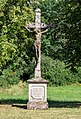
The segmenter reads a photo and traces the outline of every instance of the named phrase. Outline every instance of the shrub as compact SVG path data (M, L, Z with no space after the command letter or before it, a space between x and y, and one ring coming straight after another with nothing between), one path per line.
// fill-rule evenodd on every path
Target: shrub
M0 77L0 86L6 87L11 85L16 84L19 82L19 76L16 71L14 71L9 67L6 69L4 69L2 75Z
M62 62L58 60L54 60L51 58L47 56L42 56L42 77L48 80L49 81L49 85L53 85L57 86L64 85L76 82L77 80L69 69L65 69L66 66L65 66L64 62Z
M74 73L74 76L79 83L81 83L81 67L76 68L77 72Z
M20 58L16 61L18 62L13 63L13 64L8 66L7 68L3 70L2 75L0 77L0 86L7 87L11 85L13 85L19 83L20 80L24 80L23 77L24 79L24 74L26 74L25 80L27 80L30 76L32 73L33 75L33 68L34 70L33 66L33 62L26 63L22 58ZM27 77L28 75L29 77Z

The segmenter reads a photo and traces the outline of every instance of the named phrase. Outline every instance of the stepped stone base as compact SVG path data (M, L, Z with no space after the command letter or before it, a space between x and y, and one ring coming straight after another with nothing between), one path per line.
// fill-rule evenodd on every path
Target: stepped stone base
M28 102L27 105L27 109L31 110L35 110L39 109L43 110L44 109L48 109L48 103L46 102Z
M29 100L27 104L27 109L35 110L34 109L36 110L37 109L47 109L48 108L47 97L47 85L48 81L45 81L47 80L40 78L42 79L37 80L33 78L34 79L28 80L29 92Z

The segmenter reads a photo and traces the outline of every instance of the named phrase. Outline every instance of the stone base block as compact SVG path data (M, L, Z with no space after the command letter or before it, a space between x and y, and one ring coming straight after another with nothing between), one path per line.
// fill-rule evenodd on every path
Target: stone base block
M40 101L38 102L28 102L27 105L27 109L32 110L43 109L41 110L45 109L48 109L48 103L46 102Z

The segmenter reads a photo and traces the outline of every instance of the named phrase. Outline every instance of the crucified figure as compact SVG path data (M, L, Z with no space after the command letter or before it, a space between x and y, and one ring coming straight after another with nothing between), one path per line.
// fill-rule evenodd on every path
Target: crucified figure
M41 38L41 33L39 32L40 33L36 33L35 36L35 40L34 44L35 50L35 55L36 65L36 67L38 62L39 56L39 52L41 47L40 36Z
M35 23L30 23L25 26L25 27L29 32L33 32L35 35L35 40L34 44L35 52L35 65L36 63L35 72L35 79L37 79L41 78L41 35L46 32L47 32L48 28L48 26L46 24L42 23L41 22L41 10L40 9L36 9L35 12L36 16L35 14Z
M27 28L27 25L26 28L29 32L34 32L35 34L35 40L34 44L35 50L35 54L36 66L37 66L40 53L41 47L41 34L42 34L48 31L48 29L47 29L43 31L39 30L41 29L36 29L36 27L33 31Z
M46 30L41 32L41 30L40 29L36 30L38 29L34 29L35 35L35 41L34 45L35 49L35 53L36 65L36 67L38 62L40 61L38 60L39 58L41 47L41 34L47 32L48 29L46 29Z

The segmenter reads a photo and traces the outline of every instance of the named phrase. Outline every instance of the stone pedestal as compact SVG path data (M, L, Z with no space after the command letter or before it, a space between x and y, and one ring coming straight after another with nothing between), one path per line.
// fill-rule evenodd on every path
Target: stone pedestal
M35 79L28 80L29 92L29 100L27 104L27 109L34 109L32 110L37 109L47 109L48 108L47 97L47 85L48 81L45 80L41 78L37 80Z

